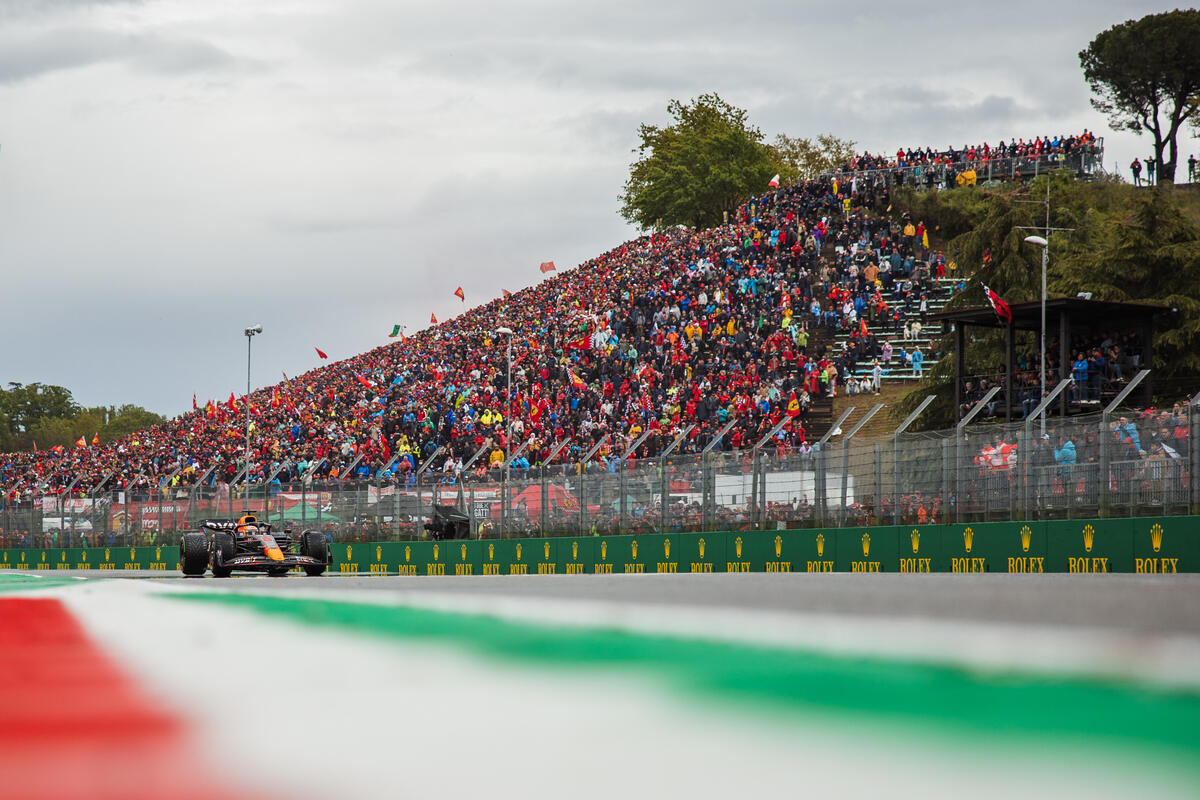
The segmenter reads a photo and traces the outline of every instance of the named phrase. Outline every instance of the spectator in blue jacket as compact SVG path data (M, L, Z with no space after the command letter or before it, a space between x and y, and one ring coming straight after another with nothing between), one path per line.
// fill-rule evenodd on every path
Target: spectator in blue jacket
M1074 383L1072 390L1075 400L1078 401L1086 399L1088 379L1088 362L1082 353L1076 353L1076 359L1073 364L1073 370L1072 375Z
M1131 442L1135 452L1140 451L1140 438L1136 426L1125 417L1121 416L1114 428L1117 434L1123 442Z
M1071 471L1071 467L1076 463L1076 449L1072 440L1065 435L1060 437L1059 445L1054 451L1055 462L1059 467L1059 473L1060 477L1069 477Z

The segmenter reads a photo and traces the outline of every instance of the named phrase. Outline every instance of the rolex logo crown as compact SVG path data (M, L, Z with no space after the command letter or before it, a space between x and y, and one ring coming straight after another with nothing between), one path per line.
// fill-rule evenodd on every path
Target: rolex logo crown
M381 561L382 555L382 550L381 546L377 546L375 552L375 557L377 562Z
M913 554L917 554L919 550L920 533L918 529L913 529L910 535L912 550Z
M963 531L964 544L965 552L969 554L972 550L974 532L972 528L968 526Z
M735 547L736 557L740 559L742 555L743 544L743 540L740 536L735 539Z
M783 540L781 535L776 535L774 540L775 554L776 558L781 558L782 544Z
M1152 547L1154 552L1160 552L1163 540L1164 529L1160 523L1154 523L1151 528L1151 539Z
M823 552L824 548L825 538L823 534L818 533L816 537L817 553L819 557L823 557Z
M664 559L670 559L670 538L664 540Z
M1032 533L1030 527L1026 525L1021 528L1019 532L1022 550L1024 552L1028 552L1030 545L1030 541Z
M635 559L637 558L638 548L638 544L636 539L631 541L631 557Z
M864 532L861 538L863 555L864 558L869 557L870 545L871 539L869 533Z
M1094 540L1094 528L1089 524L1083 528L1083 541L1085 552L1089 553L1092 551Z

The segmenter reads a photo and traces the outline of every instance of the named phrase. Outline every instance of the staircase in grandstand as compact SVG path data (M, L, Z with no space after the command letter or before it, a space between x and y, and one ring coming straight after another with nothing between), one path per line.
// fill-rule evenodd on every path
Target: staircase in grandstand
M910 361L901 359L899 353L902 346L906 353L911 353L914 348L919 347L924 357L922 371L926 372L938 363L941 358L933 357L935 343L940 335L940 325L936 330L923 320L920 335L905 338L903 332L898 333L890 321L868 322L868 329L877 339L880 345L886 342L892 343L893 353L890 364L881 362L883 367L882 383L917 380L921 377L914 372ZM941 291L927 298L927 313L932 314L942 310L951 299L953 286L962 280L960 276L934 279ZM832 338L831 344L832 352L837 354L850 340L850 330L839 330ZM872 375L873 362L861 359L854 371L855 378ZM913 310L905 313L908 321L921 321L920 316L915 310L918 304L914 303Z

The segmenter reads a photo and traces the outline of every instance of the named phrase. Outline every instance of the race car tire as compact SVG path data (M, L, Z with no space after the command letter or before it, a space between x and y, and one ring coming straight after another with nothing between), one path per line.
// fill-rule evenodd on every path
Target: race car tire
M202 533L189 533L184 536L180 546L180 561L183 574L189 576L204 576L208 566L209 556L206 536Z
M307 576L321 576L325 572L328 561L328 549L326 541L323 535L316 531L306 531L302 534L301 543L301 553L321 561L321 565L305 565L304 570Z
M277 567L268 569L268 575L272 577L279 577L286 576L290 570L286 567Z
M236 547L233 535L226 533L216 533L213 538L212 559L212 573L215 578L228 578L232 573L232 567L225 566L225 561L236 554Z

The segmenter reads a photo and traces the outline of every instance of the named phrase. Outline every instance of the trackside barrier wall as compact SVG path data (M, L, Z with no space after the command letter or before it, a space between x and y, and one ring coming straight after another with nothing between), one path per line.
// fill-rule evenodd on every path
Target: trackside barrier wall
M1171 573L1200 571L1200 517L1174 517L1081 521L1009 522L939 525L600 536L544 539L424 542L339 543L333 546L333 572L420 575L604 574L706 572L1079 572Z
M331 572L391 575L490 575L739 572L1079 572L1114 572L1156 574L1200 571L1200 516L1097 520L1023 521L784 530L568 537L533 539L334 543ZM133 569L177 572L178 547L0 549L0 570Z

